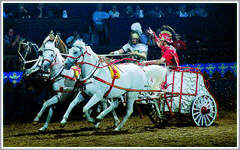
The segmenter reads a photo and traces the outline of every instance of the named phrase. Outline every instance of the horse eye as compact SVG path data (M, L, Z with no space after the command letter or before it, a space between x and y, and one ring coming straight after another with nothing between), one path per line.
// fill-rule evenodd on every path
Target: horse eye
M42 51L38 51L38 54L42 56L43 54L43 52Z
M74 51L75 56L78 52L76 51Z

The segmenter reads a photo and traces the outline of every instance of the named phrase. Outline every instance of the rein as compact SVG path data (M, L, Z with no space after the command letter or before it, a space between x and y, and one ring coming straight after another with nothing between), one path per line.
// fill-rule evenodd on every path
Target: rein
M144 90L130 89L121 87L108 82L100 78L95 76L94 78L99 81L108 85L112 86L112 87L127 91L132 92L161 92L161 90Z
M124 59L116 60L106 65L101 66L103 67L97 66L95 65L90 63L84 62L76 62L75 65L79 65L86 64L99 68L102 68L107 67L116 63L121 62L125 60L127 60L134 61L138 63L138 65L142 65L143 64L139 63L139 61L135 59L131 58L122 58Z
M117 86L118 85L114 85L116 77L116 71L113 66L114 75L114 79L113 77L112 83L110 83L98 77L93 75L98 68L103 68L106 67L111 66L116 63L121 62L125 60L128 60L137 62L138 65L142 65L138 60L131 58L125 58L118 60L116 60L106 65L104 65L101 67L99 65L100 63L97 62L98 65L94 65L94 64L86 62L82 62L84 61L84 54L87 54L91 56L91 54L87 52L87 50L79 56L78 57L68 56L66 56L75 60L78 59L83 56L83 58L81 62L76 62L75 64L76 66L86 64L95 67L89 75L83 79L79 79L80 83L80 85L82 85L86 83L88 79L92 76L97 80L110 86L109 90L104 94L104 97L107 97L111 91L113 87L123 90L127 91L136 92L162 92L159 90L145 90L129 89ZM74 46L81 50L84 48L76 46Z

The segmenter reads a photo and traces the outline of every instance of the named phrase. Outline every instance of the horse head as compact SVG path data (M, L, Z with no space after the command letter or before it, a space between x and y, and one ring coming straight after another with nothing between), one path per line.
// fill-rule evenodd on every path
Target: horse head
M59 49L60 53L62 53L67 54L68 52L68 51L67 47L63 41L60 36L61 36L60 32L57 33L56 36L55 36L53 31L51 31L49 35L45 38L42 44L41 48L44 48L45 44L50 41L55 43L55 47Z
M55 43L50 41L46 42L48 43L45 43L44 49L42 50L42 54L43 60L42 67L43 71L48 72L49 69L51 65L54 65L52 64L56 63L57 55L61 55L60 54L59 50L55 47Z
M72 67L70 66L74 65L74 63L78 62L81 57L83 57L84 57L84 53L87 52L85 48L86 45L85 44L83 41L78 40L73 44L72 48L69 49L69 53L65 62L65 65L68 67ZM82 59L83 62L83 58Z

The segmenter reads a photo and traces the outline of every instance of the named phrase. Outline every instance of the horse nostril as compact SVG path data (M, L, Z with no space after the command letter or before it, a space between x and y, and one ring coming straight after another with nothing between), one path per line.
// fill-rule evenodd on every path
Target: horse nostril
M46 65L43 67L44 71L48 71L48 67Z

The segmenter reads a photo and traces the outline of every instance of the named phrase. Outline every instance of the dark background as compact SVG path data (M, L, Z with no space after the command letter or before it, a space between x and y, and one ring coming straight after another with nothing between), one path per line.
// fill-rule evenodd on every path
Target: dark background
M161 18L157 19L149 18L135 19L137 18L128 19L124 18L114 19L109 19L107 22L109 28L110 38L109 44L101 45L95 45L91 48L98 54L104 54L122 47L128 41L131 23L140 22L143 28L144 29L150 27L155 30L163 25L169 25L175 29L175 31L181 35L186 34L188 40L187 44L188 48L186 52L185 62L181 62L180 64L186 63L190 64L201 63L212 63L237 62L237 23L236 4L210 4L206 4L206 8L213 12L209 17L205 18L194 17L188 18ZM95 4L73 4L63 3L61 4L47 4L57 11L58 13L55 18L39 19L29 18L31 19L19 19L11 18L3 20L3 28L5 32L10 27L14 27L17 33L19 33L24 37L28 38L35 42L40 46L44 39L52 29L55 32L60 31L64 42L68 36L70 36L72 30L77 27L81 34L89 32L89 26L92 26L91 16L96 9ZM3 101L4 99L4 119L16 121L18 120L31 122L41 107L43 102L41 98L36 99L34 91L27 88L22 81L15 87L8 81L4 86ZM220 109L232 111L236 111L237 103L237 79L230 74L230 75L223 78L217 73L215 73L212 78L205 77L211 82L210 90L216 98ZM65 102L58 105L58 108L54 114L56 120L59 122L69 103L70 102ZM148 60L160 58L160 50L156 47L149 47ZM206 43L200 42L196 44L196 41L200 40L200 34L207 29L210 33L210 42ZM4 9L7 13L15 11L17 8L17 4L4 4ZM7 50L3 49L4 56L17 56L17 50ZM138 4L146 11L150 10L155 4ZM81 104L75 108L72 114L81 114L83 104ZM67 10L69 18L67 19L62 19L61 16L62 10ZM162 9L165 9L167 5L171 5L176 10L179 4L172 4L160 4ZM118 4L118 10L123 10L128 4L120 3L122 4ZM104 10L109 10L112 4L105 4ZM17 69L9 69L5 71L20 71L18 67ZM28 4L29 9L33 9L31 4ZM194 4L189 4L189 10Z

